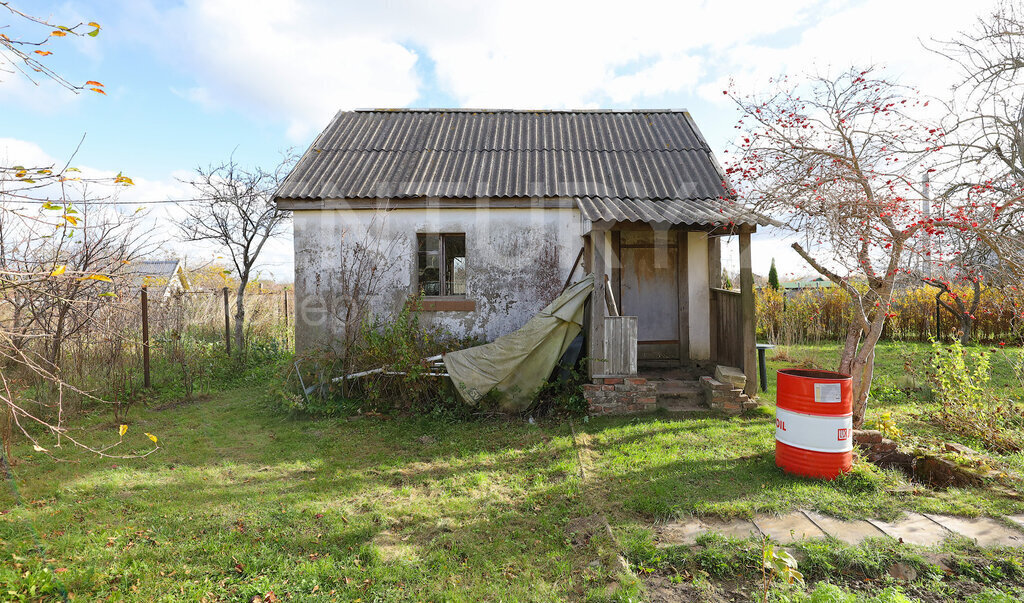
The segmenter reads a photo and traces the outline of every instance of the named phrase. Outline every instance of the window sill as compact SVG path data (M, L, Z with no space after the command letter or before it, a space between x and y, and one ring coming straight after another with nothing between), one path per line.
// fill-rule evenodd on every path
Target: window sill
M435 297L427 297L421 298L417 310L421 312L473 312L476 308L475 301L466 299L462 297L449 297L437 296Z

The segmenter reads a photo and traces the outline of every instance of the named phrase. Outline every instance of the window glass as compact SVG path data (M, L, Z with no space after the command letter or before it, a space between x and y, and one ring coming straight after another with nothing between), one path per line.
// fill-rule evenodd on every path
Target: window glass
M418 284L423 295L441 295L441 264L440 235L418 234Z
M445 295L466 295L466 250L465 235L444 235L443 242L445 265Z

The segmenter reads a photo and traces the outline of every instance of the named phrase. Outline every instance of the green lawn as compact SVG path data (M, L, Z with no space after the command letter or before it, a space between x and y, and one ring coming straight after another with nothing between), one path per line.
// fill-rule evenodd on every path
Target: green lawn
M573 519L599 513L607 516L620 547L643 548L654 522L691 514L746 515L808 507L840 517L891 517L906 509L974 515L1024 512L1021 501L984 490L909 488L904 478L893 473L861 474L829 483L789 477L773 466L772 391L764 397L769 407L739 418L656 416L575 421L576 440L567 421L483 420L463 423L423 419L294 420L272 414L260 401L262 387L216 393L207 400L163 410L135 409L126 440L144 451L146 431L160 436L161 449L145 459L103 459L66 451L72 462L56 462L21 445L14 473L22 504L9 489L0 496L0 598L36 600L29 589L54 593L65 587L78 600L227 600L357 600L550 601L631 597L636 592L628 577L616 574L610 542L571 543L565 527ZM941 436L918 415L924 403L911 394L883 398L874 407L893 410L905 430ZM84 435L95 440L116 438L116 426L106 417L89 417L81 423ZM829 366L830 349L806 347L787 352ZM886 359L881 384L903 372ZM1001 461L1022 468L1021 458L999 457ZM772 369L791 364L772 361Z

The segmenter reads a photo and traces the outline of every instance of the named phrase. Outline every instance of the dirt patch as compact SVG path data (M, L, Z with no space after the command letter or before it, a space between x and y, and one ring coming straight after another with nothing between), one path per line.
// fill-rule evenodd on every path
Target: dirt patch
M595 514L587 517L575 518L569 521L566 527L566 535L569 539L573 547L577 549L588 546L593 537L602 534L611 539L611 532L605 517L599 514Z
M654 575L647 578L644 581L648 596L648 600L652 603L698 602L717 603L730 603L736 601L751 601L751 590L743 589L737 584L724 583L720 585L712 582L707 582L699 585L687 579L675 580L671 577Z
M403 535L388 530L384 530L376 535L373 539L373 543L377 548L383 561L390 563L401 561L413 561L417 559L417 549L410 541L410 535Z

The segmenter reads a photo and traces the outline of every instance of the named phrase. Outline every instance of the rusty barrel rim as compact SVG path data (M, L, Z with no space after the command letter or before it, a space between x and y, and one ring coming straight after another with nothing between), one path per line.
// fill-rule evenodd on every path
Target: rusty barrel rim
M853 406L852 385L852 376L837 372L813 369L790 368L777 370L777 407L786 410L803 414L819 416L837 416L852 415Z
M796 377L804 379L812 379L818 381L840 382L849 381L852 383L852 376L840 372L815 369L789 368L785 369L780 369L776 372L781 375L785 375L789 377Z

